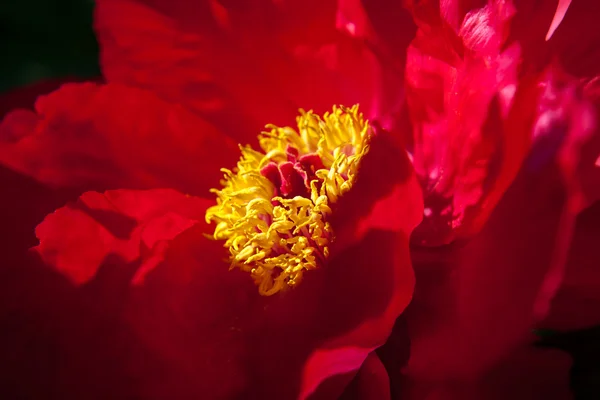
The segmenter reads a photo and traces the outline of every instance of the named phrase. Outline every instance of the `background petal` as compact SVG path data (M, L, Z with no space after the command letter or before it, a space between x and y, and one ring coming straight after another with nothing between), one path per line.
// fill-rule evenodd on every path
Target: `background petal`
M143 188L170 187L189 193L204 195L219 182L221 166L232 165L237 158L237 148L210 124L180 106L166 103L150 93L116 84L102 85L84 83L65 85L50 95L38 98L34 111L15 110L6 115L0 126L0 163L53 187L70 187L103 190L107 188Z
M600 204L598 202L578 216L565 274L559 290L551 304L550 314L540 325L545 328L561 330L573 330L587 328L600 324L600 267L600 263L597 244L600 239Z
M600 39L600 35L595 27L596 22L600 16L600 11L594 5L596 4L590 0L580 0L571 2L562 21L548 42L551 50L551 54L557 56L561 64L569 73L578 77L588 77L597 76L599 71L600 55L597 44Z
M502 359L488 372L478 380L466 381L451 381L434 384L427 382L420 382L405 380L402 395L398 398L414 400L475 400L482 399L499 400L508 398L518 400L569 399L573 398L569 388L569 369L572 363L568 354L558 350L541 349L527 346L522 346Z
M382 66L364 43L336 29L336 2L262 1L245 2L229 1L170 1L102 0L97 3L95 26L102 50L101 61L103 72L108 81L128 84L152 90L168 101L183 104L226 131L230 137L243 144L254 142L256 133L268 123L289 125L300 107L321 113L330 109L333 104L351 105L358 102L369 116L384 116L383 91L401 94L389 79L383 80Z
M424 380L465 379L480 376L519 344L528 340L530 329L548 315L551 300L562 283L577 215L587 203L582 187L581 152L595 127L589 106L577 98L572 81L563 81L558 71L550 70L543 81L545 89L533 103L538 106L535 124L525 123L519 129L531 128L533 139L532 148L515 179L503 196L480 233L466 243L455 243L443 250L413 249L413 260L417 277L414 301L406 312L412 345L408 369L409 376ZM520 119L526 121L536 114L521 106L519 110L529 116ZM516 103L531 97L516 95Z
M523 168L494 211L481 232L465 245L457 244L436 254L430 250L412 251L418 285L415 290L414 301L406 312L412 344L411 355L407 370L410 376L424 380L466 379L483 373L518 344L527 340L529 331L535 322L544 317L547 307L546 301L557 288L564 262L563 255L570 242L571 228L574 215L568 202L570 192L565 182L557 178L561 173L555 162L551 162L534 171Z
M371 353L367 358L354 378L340 399L343 400L387 400L391 399L389 378L385 368L375 353Z
M10 90L0 95L0 118L3 118L5 114L16 108L24 108L28 109L33 107L38 96L44 95L56 90L65 83L81 81L83 80L79 78L71 78L56 79L48 79L29 84L25 86ZM100 81L100 77L96 79L89 79L92 81Z

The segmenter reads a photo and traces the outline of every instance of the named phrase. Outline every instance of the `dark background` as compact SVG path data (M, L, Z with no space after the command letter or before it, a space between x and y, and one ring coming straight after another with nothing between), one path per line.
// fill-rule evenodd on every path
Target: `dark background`
M10 89L43 79L68 76L83 77L92 77L100 74L97 58L98 46L91 27L92 23L93 0L0 0L0 93Z
M53 80L59 78L93 78L101 75L98 63L98 47L92 29L93 0L0 0L0 95L4 93L25 85L43 80ZM540 345L560 348L571 353L575 362L572 371L572 385L578 399L600 400L600 327L588 330L560 335L549 331L540 333Z

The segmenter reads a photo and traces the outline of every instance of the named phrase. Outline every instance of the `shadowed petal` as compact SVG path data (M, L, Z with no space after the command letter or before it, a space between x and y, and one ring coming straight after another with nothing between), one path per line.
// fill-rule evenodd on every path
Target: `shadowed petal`
M548 318L541 323L541 327L560 330L574 330L592 327L600 324L600 262L597 245L600 238L600 204L597 203L580 214L577 220L573 240L569 254L567 267L559 290L552 302Z
M149 274L144 284L138 287L129 316L142 340L163 357L165 377L158 381L147 381L145 394L159 398L167 394L176 397L180 394L218 397L305 398L319 386L327 377L357 370L373 348L383 343L397 314L402 310L410 297L412 281L410 264L407 259L407 239L389 232L373 231L353 247L335 257L324 268L312 271L296 289L271 297L261 297L246 275L237 270L229 271L222 258L220 243L206 241L199 226L181 235L170 248L164 264ZM181 269L192 272L191 280L181 279ZM143 362L140 358L137 362L142 367Z
M164 189L157 189L146 191L115 190L103 193L89 192L82 195L78 202L70 204L49 215L35 230L40 242L35 248L45 262L65 275L75 284L80 285L92 279L107 256L116 255L128 262L141 261L141 265L133 279L133 283L140 283L146 274L162 260L167 243L179 234L204 218L204 212L211 203L207 200L186 196L172 190Z
M389 377L386 370L381 361L375 353L371 353L367 358L354 378L340 399L343 400L391 400Z
M577 146L572 145L581 132L576 124L554 123L544 136L537 137L533 149L516 178L494 210L481 232L465 245L458 243L437 253L425 250L412 252L418 281L423 283L416 286L414 301L407 311L412 347L407 371L411 377L428 380L465 379L479 376L494 365L505 354L527 339L529 329L547 314L549 304L561 281L575 218L581 198L578 188L578 177L568 160L577 159Z
M522 346L503 358L488 372L478 380L441 382L435 383L411 381L407 379L404 382L403 391L400 398L412 400L476 400L485 399L496 400L513 399L518 400L571 399L572 395L569 388L569 370L571 366L571 359L567 353L557 350L541 349L530 347Z

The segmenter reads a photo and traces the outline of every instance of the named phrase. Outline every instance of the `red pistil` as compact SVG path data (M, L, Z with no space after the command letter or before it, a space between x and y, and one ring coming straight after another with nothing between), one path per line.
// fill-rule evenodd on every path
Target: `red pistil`
M261 169L260 173L275 185L275 196L279 196L285 198L292 198L296 196L310 197L310 183L318 179L315 173L318 170L324 168L321 158L316 154L312 153L300 156L298 151L295 147L288 146L286 150L288 161L278 164L271 162Z

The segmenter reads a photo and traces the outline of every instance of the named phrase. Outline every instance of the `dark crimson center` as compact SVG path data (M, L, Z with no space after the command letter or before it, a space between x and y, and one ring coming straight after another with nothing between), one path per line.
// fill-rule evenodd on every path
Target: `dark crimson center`
M324 168L321 158L316 154L312 153L300 156L297 149L288 145L286 149L287 161L280 163L271 162L261 169L260 173L272 182L275 188L275 196L286 198L292 198L296 196L306 197L310 198L310 184L313 180L317 180L316 171Z

